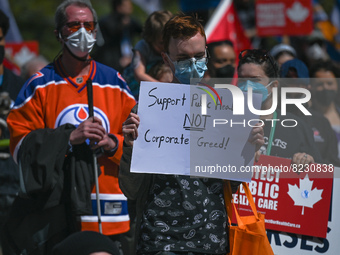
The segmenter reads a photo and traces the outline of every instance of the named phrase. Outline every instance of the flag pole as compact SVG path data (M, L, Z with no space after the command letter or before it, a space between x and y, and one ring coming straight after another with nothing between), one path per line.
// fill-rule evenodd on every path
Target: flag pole
M97 157L95 151L92 152L93 156L93 161L94 175L95 183L96 195L97 213L98 221L99 233L103 234L102 233L101 211L99 194L99 189L98 174ZM93 117L94 116L93 103L93 95L92 84L92 80L89 78L86 83L87 87L88 100L89 116L89 117Z

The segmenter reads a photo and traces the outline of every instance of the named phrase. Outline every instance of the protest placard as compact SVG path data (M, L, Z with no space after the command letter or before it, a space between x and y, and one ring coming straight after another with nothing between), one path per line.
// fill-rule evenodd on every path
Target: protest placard
M259 212L265 214L266 229L281 231L317 237L325 238L327 234L327 228L331 199L333 178L334 166L327 164L311 164L301 169L299 165L292 165L290 159L261 155L260 160L254 164L259 168L253 168L253 174L252 181L248 184ZM240 215L246 215L251 211L247 198L241 188L240 193L234 194L234 202L239 205Z
M255 146L248 142L252 127L259 121L258 117L249 111L248 106L244 107L244 115L233 115L233 96L229 89L212 89L204 84L194 85L168 84L164 83L142 82L140 91L138 112L141 122L138 130L139 136L134 143L131 167L131 172L188 175L245 181L250 180L252 173L241 171L241 167L252 166L254 159ZM208 94L206 104L208 113L202 114L201 94ZM253 102L255 109L260 109L261 101L260 95L254 93Z
M307 35L311 33L313 29L313 11L312 2L309 0L256 0L256 22L257 34L260 36L293 35Z
M339 224L340 226L340 220L337 216L339 212L340 208L340 181L339 177L340 173L340 168L335 166L334 170L334 174L332 190L333 189L330 209L331 211L328 218L327 233L326 238L315 237L308 235L302 235L291 233L276 231L267 230L267 235L272 247L275 254L280 255L290 254L291 255L306 255L329 254L338 254L340 249L339 237L340 233ZM313 224L320 218L316 215L310 223L311 227L316 225Z

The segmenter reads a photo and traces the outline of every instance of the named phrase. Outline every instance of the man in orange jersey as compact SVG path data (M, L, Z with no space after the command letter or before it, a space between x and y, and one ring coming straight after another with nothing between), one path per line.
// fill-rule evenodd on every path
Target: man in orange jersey
M57 8L55 16L55 34L62 47L62 52L53 62L32 76L23 87L8 118L8 123L11 135L10 149L14 159L18 162L21 169L22 183L21 188L22 196L15 201L12 216L7 225L7 235L10 242L14 243L18 252L26 251L27 254L39 250L40 254L49 254L52 247L72 232L82 230L98 231L98 219L94 181L97 177L93 175L94 164L93 151L98 152L97 157L99 176L99 194L103 234L117 240L118 235L129 230L129 217L127 209L127 199L120 190L118 183L118 167L122 152L123 139L122 134L122 124L136 103L125 82L117 71L93 60L89 55L96 40L96 32L97 16L89 1L83 0L66 0ZM91 83L93 90L93 107L94 117L89 117L89 106L87 90Z

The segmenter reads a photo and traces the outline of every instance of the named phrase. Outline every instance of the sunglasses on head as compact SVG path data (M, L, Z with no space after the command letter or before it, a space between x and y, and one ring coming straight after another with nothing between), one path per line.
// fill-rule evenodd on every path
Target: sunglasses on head
M269 58L269 61L274 69L275 71L275 65L272 59L269 55L268 51L267 51L263 49L248 49L240 52L239 56L239 60L241 60L248 57L253 57L259 61L261 63L266 62Z
M81 22L79 21L75 21L71 22L67 22L65 25L71 32L75 32L79 30L81 27L82 24L86 30L86 31L91 32L94 30L97 23L98 22L90 21Z

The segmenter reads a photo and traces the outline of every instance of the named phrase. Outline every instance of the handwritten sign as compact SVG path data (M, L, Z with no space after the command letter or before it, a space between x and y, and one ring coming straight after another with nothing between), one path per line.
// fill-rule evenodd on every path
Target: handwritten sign
M252 173L241 171L241 167L253 165L255 148L248 141L253 126L259 121L257 116L251 113L245 105L245 115L233 115L232 93L226 89L215 89L221 100L217 100L217 95L207 87L203 85L187 85L149 82L142 82L140 92L138 111L140 117L139 136L134 144L131 167L131 172L185 175L246 181L250 181ZM201 94L207 94L207 115L201 115ZM254 94L254 108L259 109L261 102L260 95Z

